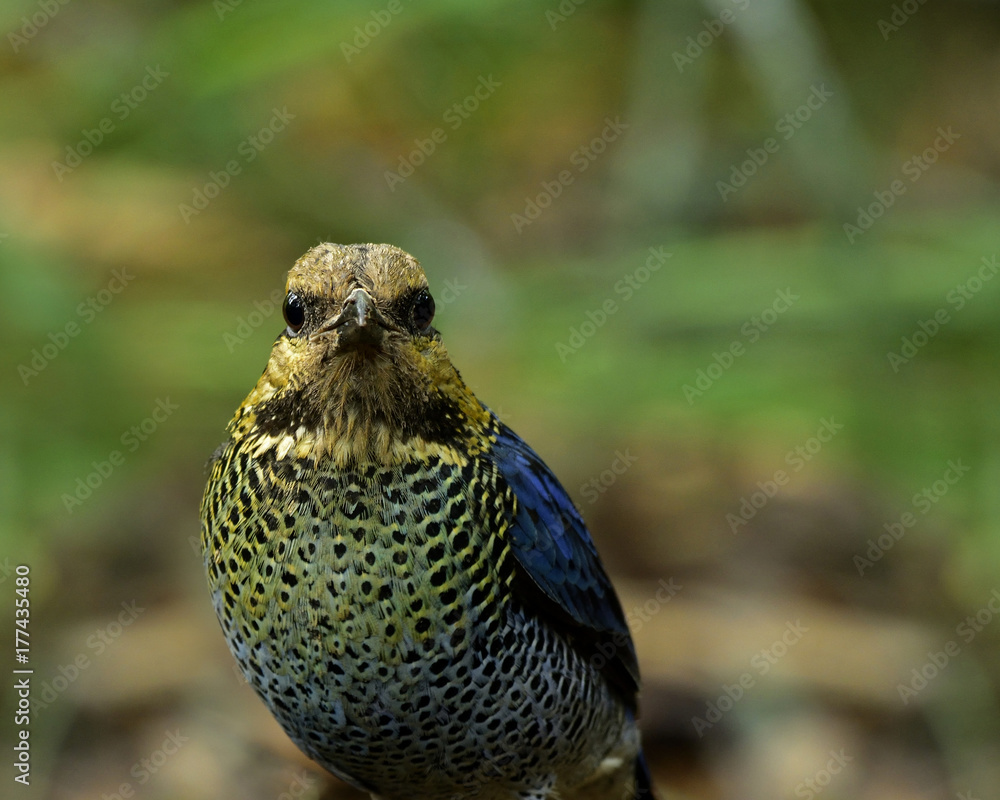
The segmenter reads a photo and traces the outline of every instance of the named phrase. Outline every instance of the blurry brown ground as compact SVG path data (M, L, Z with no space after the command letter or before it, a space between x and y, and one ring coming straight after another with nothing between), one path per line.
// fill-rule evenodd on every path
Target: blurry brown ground
M728 483L741 480L728 466L697 455L667 457L677 443L648 441L629 446L637 464L605 493L594 525L601 545L619 580L623 605L630 614L644 672L643 723L652 767L667 797L770 797L776 786L802 787L810 777L825 783L823 770L839 753L848 765L830 780L828 796L864 798L948 798L956 772L970 785L991 786L996 777L993 709L965 706L992 681L991 641L966 646L931 687L903 705L898 687L945 645L966 613L941 601L940 558L932 549L909 545L902 568L878 568L860 579L851 559L865 551L872 509L857 487L803 486L793 499L773 501L736 537L716 524L727 512ZM200 559L181 542L193 541L195 514L178 499L196 497L200 483L192 477L167 486L147 487L113 514L124 522L103 547L71 546L54 560L65 605L53 600L43 620L66 619L51 647L66 665L74 652L87 653L92 664L43 715L45 729L58 731L58 758L52 773L52 797L87 798L117 790L117 777L145 797L271 798L307 785L306 797L361 797L317 769L297 751L234 669L201 584ZM118 597L136 598L142 614L104 651L89 637L115 621ZM172 730L189 741L165 761L155 779L145 773ZM961 752L951 752L951 726L965 727Z

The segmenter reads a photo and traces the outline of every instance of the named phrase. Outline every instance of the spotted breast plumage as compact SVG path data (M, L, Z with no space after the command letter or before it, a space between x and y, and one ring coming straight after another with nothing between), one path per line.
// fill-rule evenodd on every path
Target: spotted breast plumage
M264 373L229 425L229 438L214 455L202 507L202 541L211 593L223 631L245 676L299 748L335 775L383 800L505 800L653 798L636 722L637 661L623 612L580 516L555 476L534 452L471 393L454 369L433 323L434 305L423 270L412 256L390 245L320 245L309 251L289 272L284 310L287 327L277 338Z

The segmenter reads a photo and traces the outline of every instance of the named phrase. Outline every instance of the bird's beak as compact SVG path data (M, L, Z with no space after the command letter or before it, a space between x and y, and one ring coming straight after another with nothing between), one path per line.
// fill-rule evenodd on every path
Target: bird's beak
M339 333L337 345L338 349L354 349L362 346L379 347L387 330L395 328L379 311L367 291L360 287L353 290L345 301L339 314L324 323L310 338L314 339L334 331Z

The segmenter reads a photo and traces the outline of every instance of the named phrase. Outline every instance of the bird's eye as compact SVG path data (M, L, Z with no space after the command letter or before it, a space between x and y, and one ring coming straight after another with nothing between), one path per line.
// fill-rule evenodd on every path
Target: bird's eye
M297 334L301 329L305 320L305 311L301 299L294 292L289 292L286 296L283 305L283 314L290 333Z
M415 296L411 308L411 320L415 329L421 331L427 328L431 323L434 317L435 309L435 302L427 290L421 290Z

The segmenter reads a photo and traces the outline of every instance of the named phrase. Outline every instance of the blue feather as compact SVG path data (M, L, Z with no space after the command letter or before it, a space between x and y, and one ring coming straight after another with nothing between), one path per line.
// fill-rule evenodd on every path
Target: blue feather
M588 650L588 654L600 653L608 677L622 688L632 701L638 688L638 664L621 606L584 522L562 485L541 459L519 436L497 419L497 437L491 453L501 475L517 497L517 512L510 529L511 547L521 572L541 594L555 623L563 625L571 640Z

